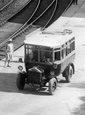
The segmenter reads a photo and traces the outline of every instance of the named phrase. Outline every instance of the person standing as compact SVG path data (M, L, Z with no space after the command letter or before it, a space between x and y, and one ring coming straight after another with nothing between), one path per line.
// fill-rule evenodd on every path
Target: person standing
M10 65L9 64L13 57L13 49L14 51L12 39L10 39L6 45L5 56L6 59L5 60L4 67L10 67Z

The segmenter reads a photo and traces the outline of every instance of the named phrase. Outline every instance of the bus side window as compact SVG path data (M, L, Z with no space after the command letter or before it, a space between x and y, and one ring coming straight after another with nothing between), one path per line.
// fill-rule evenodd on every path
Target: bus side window
M71 53L71 48L70 43L67 47L67 54Z
M65 56L65 49L62 49L61 52L61 58L62 60Z
M65 44L66 48L65 46L65 56L69 55L68 54L67 42Z
M66 48L66 57L68 54L67 45Z
M71 45L69 43L66 47L66 57L70 52L71 54Z
M55 52L55 61L58 60L60 60L60 51L56 51L58 52Z
M33 59L34 61L38 61L38 50L34 50L33 53Z
M71 51L75 50L75 43L73 41L71 44Z

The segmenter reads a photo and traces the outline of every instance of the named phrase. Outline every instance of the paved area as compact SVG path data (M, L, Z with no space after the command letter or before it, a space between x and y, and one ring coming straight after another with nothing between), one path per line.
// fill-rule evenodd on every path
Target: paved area
M54 24L49 27L46 31L54 30L59 29L63 29L65 28L70 29L74 32L76 39L76 53L75 66L76 72L72 79L71 83L69 84L64 84L60 83L58 86L58 90L56 92L54 96L49 96L47 92L43 92L43 90L38 92L34 89L30 88L30 86L26 86L25 90L20 92L17 88L16 85L16 78L18 69L18 65L20 65L24 66L24 63L19 63L18 61L19 57L23 57L24 56L24 52L23 47L22 47L14 53L14 57L12 62L10 63L11 67L9 68L5 68L3 67L4 61L0 61L0 100L1 98L0 105L0 114L3 115L47 115L80 115L78 114L85 115L80 113L79 114L79 110L82 106L84 102L81 99L81 97L85 96L85 85L82 85L82 84L85 80L85 62L84 64L85 57L85 53L84 55L85 49L85 37L84 39L85 33L85 23L84 18L85 4L84 0L79 0L78 3L78 5L72 5L70 9L57 20L59 21L54 22ZM81 110L84 111L84 109Z

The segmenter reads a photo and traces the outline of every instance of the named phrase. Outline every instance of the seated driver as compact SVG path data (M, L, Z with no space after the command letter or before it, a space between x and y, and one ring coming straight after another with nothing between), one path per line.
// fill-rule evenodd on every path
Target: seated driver
M50 58L46 58L46 62L50 63L51 61L51 59Z
M46 63L50 63L51 61L51 56L50 52L47 52L45 58Z

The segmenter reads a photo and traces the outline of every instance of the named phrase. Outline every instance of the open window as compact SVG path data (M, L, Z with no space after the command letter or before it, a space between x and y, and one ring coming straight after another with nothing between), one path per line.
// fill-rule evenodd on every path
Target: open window
M43 50L43 52L41 49L40 54L40 62L52 62L52 52L47 51Z
M65 58L66 54L66 49L64 47L61 51L61 59Z
M34 46L28 45L26 45L26 60L30 61L34 61L37 62L38 60L38 48Z
M71 51L75 50L75 43L74 40L71 44Z
M56 51L55 53L54 51L54 60L56 61L60 60L60 51Z
M71 44L67 45L67 56L70 52L71 54L71 45L69 45Z

